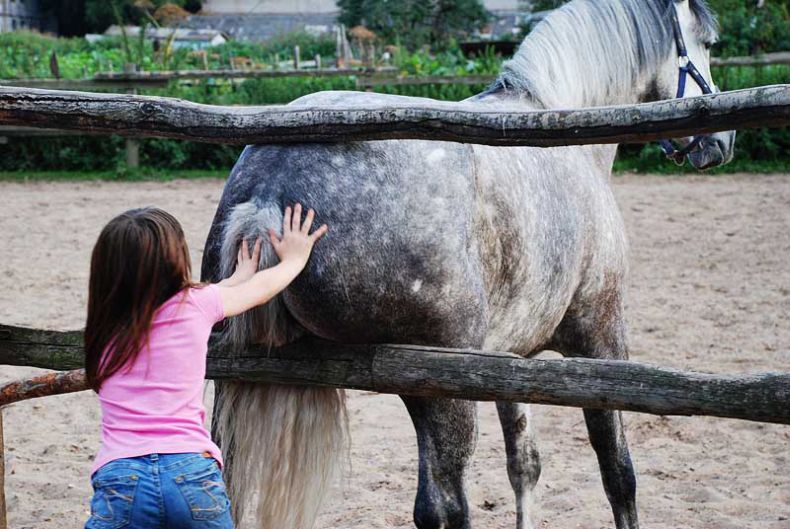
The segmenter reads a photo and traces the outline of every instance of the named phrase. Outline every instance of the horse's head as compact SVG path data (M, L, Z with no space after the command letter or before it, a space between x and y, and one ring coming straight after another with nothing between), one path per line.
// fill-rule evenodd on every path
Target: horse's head
M712 79L710 65L710 49L717 39L717 25L714 17L703 0L669 0L669 8L667 20L675 42L673 53L669 53L665 62L658 70L655 85L657 99L686 98L719 91ZM705 169L730 162L734 154L735 130L705 135L675 139L679 147L666 140L661 143L666 155L681 164L687 156L694 168Z
M639 102L696 96L717 90L711 78L709 49L718 36L716 20L704 0L573 0L548 14L527 36L512 59L505 62L498 86L507 87L538 108L577 108L633 104ZM665 151L677 161L689 159L695 167L702 169L727 163L732 157L735 132L725 132L711 135L677 139L678 148L669 142L662 142Z

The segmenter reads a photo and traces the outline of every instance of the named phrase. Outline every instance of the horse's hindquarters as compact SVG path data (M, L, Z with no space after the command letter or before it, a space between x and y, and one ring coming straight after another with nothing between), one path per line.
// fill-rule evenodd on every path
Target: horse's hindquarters
M254 146L247 149L229 179L216 222L225 226L225 243L238 241L239 234L228 234L228 225L243 225L249 237L265 234L268 228L281 229L281 210L297 201L316 211L315 225L326 223L330 232L316 245L307 267L281 297L289 319L316 336L339 341L430 343L452 345L479 342L485 332L485 296L472 228L476 197L468 146L439 142L407 141L385 141L337 145ZM230 266L230 248L220 251Z
M257 528L309 529L314 523L323 499L338 476L343 458L347 427L344 392L329 388L286 386L238 382L220 382L214 412L214 432L223 449L226 462L225 475L232 497L234 520L240 525L246 511L252 507ZM228 320L224 332L225 340L237 346L253 343L281 345L297 337L302 331L288 315L281 300L277 299ZM222 276L232 275L241 240L257 237L282 222L282 213L279 205L251 201L236 205L224 223L220 260ZM266 244L261 253L260 268L272 267L278 260L270 244Z

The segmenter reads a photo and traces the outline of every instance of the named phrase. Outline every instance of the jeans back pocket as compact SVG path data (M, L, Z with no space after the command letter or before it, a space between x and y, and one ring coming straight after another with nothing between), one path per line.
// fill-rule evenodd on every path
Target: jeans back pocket
M190 508L193 519L198 520L213 520L228 511L230 504L219 467L213 459L206 459L207 467L187 473L178 475L173 478L176 484Z
M92 529L119 529L129 524L131 517L135 494L139 480L139 475L133 474L115 475L93 479L94 494L91 503L91 516L85 528Z

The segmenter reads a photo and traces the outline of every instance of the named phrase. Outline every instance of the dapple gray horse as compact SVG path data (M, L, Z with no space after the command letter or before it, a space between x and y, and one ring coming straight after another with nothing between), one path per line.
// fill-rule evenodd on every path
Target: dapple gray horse
M627 359L623 301L627 268L625 230L609 184L616 146L582 146L544 149L487 146L405 140L247 147L230 175L206 244L202 273L204 281L216 281L232 272L240 240L281 228L283 207L298 201L317 211L317 222L329 224L329 235L318 244L305 271L275 302L228 322L225 333L232 342L282 344L306 334L340 342L388 342L509 351L528 357L548 348L574 357ZM551 14L528 35L495 84L467 102L483 109L506 103L526 110L628 104L675 97L679 79L677 31L688 48L688 55L711 87L708 49L716 37L716 21L702 0L576 0ZM227 457L226 474L237 522L254 501L256 525L268 529L310 528L343 457L345 412L342 391L222 381L218 384L214 431ZM419 482L413 520L420 529L471 527L463 477L476 443L476 407L469 401L403 397L416 429L419 451ZM585 420L618 528L636 529L635 479L619 412L584 409ZM541 469L527 405L500 401L497 405L506 444L508 474L516 496L518 528L530 527L530 500ZM323 92L300 98L291 104L322 107L426 103L424 99L351 92ZM702 137L688 158L698 169L728 162L732 156L734 132ZM277 258L265 247L261 266L271 266ZM684 96L700 95L699 85L689 82Z

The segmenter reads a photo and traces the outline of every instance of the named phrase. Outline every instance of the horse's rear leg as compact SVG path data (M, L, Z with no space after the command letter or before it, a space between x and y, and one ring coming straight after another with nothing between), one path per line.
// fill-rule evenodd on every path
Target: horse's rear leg
M533 528L532 513L534 489L539 478L541 469L538 449L535 439L534 430L529 406L521 403L505 402L497 402L497 409L504 436L507 458L507 466L509 479L515 494L517 515L517 529L529 529Z
M476 404L472 402L460 400L402 397L416 428L419 453L419 480L413 518L418 529L466 529L470 527L468 506L464 486L466 468L475 447L477 435Z
M628 359L620 282L611 282L608 288L580 303L566 314L550 347L566 356L606 359ZM585 409L584 415L591 444L597 456L605 491L613 512L617 529L638 529L638 522L636 503L636 480L624 432L622 417L620 411Z
M636 480L622 424L622 417L620 411L584 409L584 414L591 444L596 453L601 471L604 487L613 511L617 529L638 529L638 522L635 501Z

